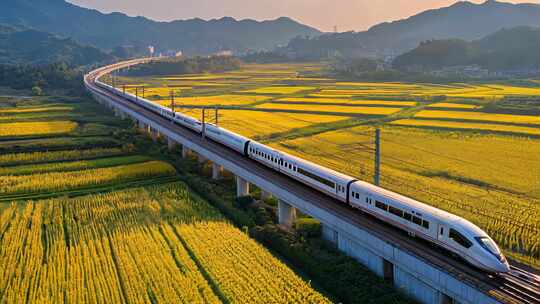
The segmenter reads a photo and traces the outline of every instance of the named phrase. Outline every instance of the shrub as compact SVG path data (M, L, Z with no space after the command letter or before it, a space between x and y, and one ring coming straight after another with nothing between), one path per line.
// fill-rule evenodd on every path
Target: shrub
M248 207L254 203L254 198L248 195L246 196L244 196L236 198L235 202L238 207L243 209L247 209Z
M311 238L320 237L322 234L322 228L320 223L318 220L311 218L300 218L295 221L295 228L298 234L306 238Z

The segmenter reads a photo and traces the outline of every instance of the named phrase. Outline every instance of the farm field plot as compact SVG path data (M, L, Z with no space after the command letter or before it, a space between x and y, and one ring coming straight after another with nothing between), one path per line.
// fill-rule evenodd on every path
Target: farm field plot
M396 101L374 100L360 100L354 99L332 98L296 98L292 97L288 98L277 99L276 101L285 103L289 102L294 103L320 103L324 104L328 103L333 104L340 104L363 105L386 106L405 107L414 106L418 103L414 101Z
M493 124L483 123L465 122L453 121L435 120L415 119L405 119L403 120L398 120L391 123L392 125L424 127L439 128L454 130L464 129L465 130L481 130L499 132L504 132L540 136L540 128L536 128L510 125Z
M330 123L351 118L347 116L310 114L294 113L272 112L249 110L232 110L220 109L218 112L218 124L222 127L240 134L254 139L275 133L285 132L293 129L306 127L315 124ZM201 111L196 109L191 110L181 110L186 114L201 119ZM215 123L214 114L211 110L208 117L210 122Z
M206 106L216 106L220 105L227 106L236 106L247 105L271 99L272 98L267 96L253 95L220 95L216 96L211 96L189 97L183 97L175 99L175 105L179 107L183 105ZM170 107L172 103L169 101L163 101L159 104Z
M333 113L353 114L368 115L390 115L398 112L402 110L402 108L383 107L373 107L351 106L320 105L307 105L297 104L275 103L266 103L256 107L261 109L282 110L286 110L297 111L310 112Z
M22 153L0 154L0 165L7 165L28 164L61 161L77 160L90 159L100 157L113 156L123 154L126 152L119 148L95 148L91 149L53 151Z
M0 222L4 236L0 241L1 246L0 263L5 266L0 269L0 290L4 290L1 301L15 302L22 296L32 302L39 300L55 302L80 302L89 301L115 303L132 302L154 302L211 303L255 301L262 303L320 303L329 302L281 262L243 233L226 222L215 209L191 194L182 183L168 184L76 198L29 202L23 209L13 205L1 213Z
M29 175L8 175L0 176L0 194L7 194L28 193L46 191L58 191L87 186L94 186L102 184L108 184L128 180L135 180L135 179L174 175L176 172L170 164L158 161L150 161L142 163L104 168L73 171L58 172L40 173ZM46 170L55 171L59 165L44 169ZM66 164L63 169L68 169ZM25 172L25 167L20 170ZM17 168L12 168L12 170L17 170ZM82 166L82 164L77 165Z
M149 157L142 155L134 155L130 156L107 157L90 160L79 160L67 162L66 161L40 164L31 164L15 166L0 167L0 176L12 175L24 175L42 173L55 172L64 171L62 172L84 170L97 168L112 167L123 165L145 162L150 160Z
M6 109L0 108L0 115L7 114L33 113L51 112L68 111L72 111L74 107L68 106L53 106L45 107L39 106L37 107L28 107L10 108Z
M28 136L29 135L48 135L66 133L73 131L77 128L77 123L69 121L51 121L49 122L29 122L7 123L0 123L0 137Z
M455 111L444 111L428 110L424 110L416 114L415 117L418 118L441 119L478 121L495 122L506 123L523 124L540 125L540 116L518 115L503 114L491 113L477 112Z
M476 105L465 104L453 103L445 102L443 103L436 103L428 105L428 107L441 108L447 108L466 109L475 109L479 107Z
M293 94L298 93L304 91L314 90L315 88L316 87L296 86L274 86L270 87L266 87L249 90L243 91L243 93L267 94L278 94L276 95L285 94Z

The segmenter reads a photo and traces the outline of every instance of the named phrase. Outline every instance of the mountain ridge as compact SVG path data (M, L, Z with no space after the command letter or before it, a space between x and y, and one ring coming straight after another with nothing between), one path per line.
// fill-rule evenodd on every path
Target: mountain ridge
M71 37L82 43L89 44L105 49L112 49L118 46L127 45L132 45L140 47L155 46L159 51L180 50L187 54L208 54L223 50L231 50L238 53L247 51L251 49L271 49L277 45L286 43L294 37L301 35L317 35L321 33L314 28L299 23L289 18L285 17L260 22L249 19L238 20L228 17L206 21L199 18L184 20L176 20L168 22L152 20L142 16L131 17L123 13L116 12L105 14L93 9L83 8L62 0L3 0L0 4L0 23L19 25L67 37Z
M45 32L20 27L16 27L0 24L0 64L19 65L25 65L29 64L42 65L61 62L73 66L79 66L91 64L98 62L111 61L113 57L96 48L89 46L80 44L70 38L64 38Z
M422 43L416 48L397 57L394 61L394 67L401 69L419 69L423 70L438 69L455 66L477 65L483 68L493 71L522 70L535 70L540 69L540 55L537 51L540 47L540 28L522 26L509 29L505 28L477 40L469 41L458 39L431 40Z
M464 1L457 2L450 6L437 9L428 10L404 19L377 24L362 32L329 33L302 41L296 40L293 45L288 45L288 51L297 54L305 53L322 55L330 53L338 53L346 57L375 56L393 56L414 49L420 42L433 39L450 39L454 38L468 40L478 39L504 28L510 28L520 26L531 26L540 27L540 5L527 3L515 4L489 0L480 4ZM311 49L301 49L306 47Z

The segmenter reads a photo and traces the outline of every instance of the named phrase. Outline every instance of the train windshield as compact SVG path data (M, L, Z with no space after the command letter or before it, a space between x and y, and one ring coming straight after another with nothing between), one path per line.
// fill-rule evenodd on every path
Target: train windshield
M476 237L477 242L486 250L495 256L500 260L502 261L503 257L498 247L492 240L487 237Z

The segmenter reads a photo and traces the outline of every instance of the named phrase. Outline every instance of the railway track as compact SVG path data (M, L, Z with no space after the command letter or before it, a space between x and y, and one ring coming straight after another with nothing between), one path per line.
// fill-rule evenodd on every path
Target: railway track
M164 125L192 141L205 146L238 165L258 174L267 179L271 179L284 188L301 195L319 207L335 214L383 239L387 240L398 247L435 266L452 274L458 279L466 282L491 295L503 303L532 304L540 304L540 276L513 265L510 272L506 274L492 275L475 268L467 263L444 252L417 238L411 238L401 231L370 216L330 198L290 178L280 175L257 163L245 158L239 158L236 153L216 143L205 140L191 131L180 126L172 124L165 119L132 103L101 89L94 85L96 74L89 75L89 81L93 88L124 106L140 113L144 113L146 117L161 125ZM114 70L109 68L108 72Z

